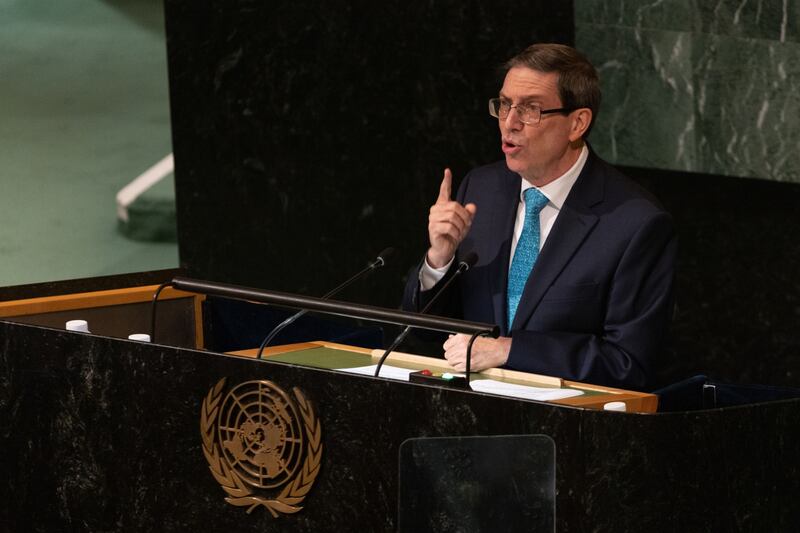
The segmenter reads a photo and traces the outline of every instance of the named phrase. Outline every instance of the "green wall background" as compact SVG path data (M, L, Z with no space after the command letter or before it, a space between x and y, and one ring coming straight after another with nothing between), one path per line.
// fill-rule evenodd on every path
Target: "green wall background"
M171 151L163 9L160 0L0 0L0 286L175 267L178 263L177 244L134 241L123 236L117 228L115 196L120 189Z
M725 0L710 2L695 0L628 1L608 0L575 0L576 46L586 53L599 70L604 94L600 115L591 137L592 144L603 157L618 164L800 183L800 2L792 0Z

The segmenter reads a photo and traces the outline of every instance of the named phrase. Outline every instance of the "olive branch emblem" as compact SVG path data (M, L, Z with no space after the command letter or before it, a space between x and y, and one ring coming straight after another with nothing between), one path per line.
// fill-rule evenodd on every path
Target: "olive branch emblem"
M299 512L302 508L301 504L312 486L320 470L322 453L321 432L320 424L309 402L298 388L292 388L298 406L307 440L305 461L297 474L286 484L276 498L266 498L254 493L221 452L220 445L215 438L221 401L226 378L222 378L208 393L202 404L200 421L203 452L208 463L211 473L227 494L226 501L232 505L239 507L247 507L248 514L261 505L266 507L275 518L280 514L291 514Z

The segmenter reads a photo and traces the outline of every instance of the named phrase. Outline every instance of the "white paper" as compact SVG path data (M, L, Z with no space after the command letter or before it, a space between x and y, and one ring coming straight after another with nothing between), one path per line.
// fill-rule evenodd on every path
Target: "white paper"
M542 401L548 401L578 396L584 394L582 390L570 389L552 388L528 386L502 382L489 379L481 379L470 381L471 388L475 391L496 394L518 398Z
M470 380L470 385L473 391L502 395L516 398L546 401L572 397L584 394L582 390L526 386L502 382L489 379ZM409 381L409 376L414 370L386 365L381 368L380 377L404 381ZM337 369L344 372L362 375L374 376L376 365L359 367Z
M410 369L395 367L387 365L383 365L381 368L380 377L404 381L409 381L409 374L416 371ZM372 365L368 366L337 369L344 372L356 374L374 376L377 365Z

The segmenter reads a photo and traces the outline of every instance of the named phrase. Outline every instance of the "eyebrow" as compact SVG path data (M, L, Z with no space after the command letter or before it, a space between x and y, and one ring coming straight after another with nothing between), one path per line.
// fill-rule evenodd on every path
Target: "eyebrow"
M526 104L536 103L537 105L541 105L542 100L542 96L527 96L522 99L521 103ZM508 96L504 95L501 90L498 96L503 99L508 100L512 100Z

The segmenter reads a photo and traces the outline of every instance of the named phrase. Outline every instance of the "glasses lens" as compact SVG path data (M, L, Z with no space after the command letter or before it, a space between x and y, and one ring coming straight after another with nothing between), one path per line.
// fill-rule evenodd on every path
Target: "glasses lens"
M504 121L508 116L512 107L516 109L518 119L525 124L533 124L539 122L540 116L540 108L534 104L518 104L514 106L508 101L497 98L489 100L489 114Z
M498 98L494 98L489 101L489 111L492 116L502 119L505 119L510 111L511 105L508 101L502 100Z
M489 111L490 115L499 118L499 110L500 104L499 99L495 98L489 100Z
M517 106L517 110L521 121L526 124L534 124L539 122L540 118L540 114L541 108L534 104L521 104Z

